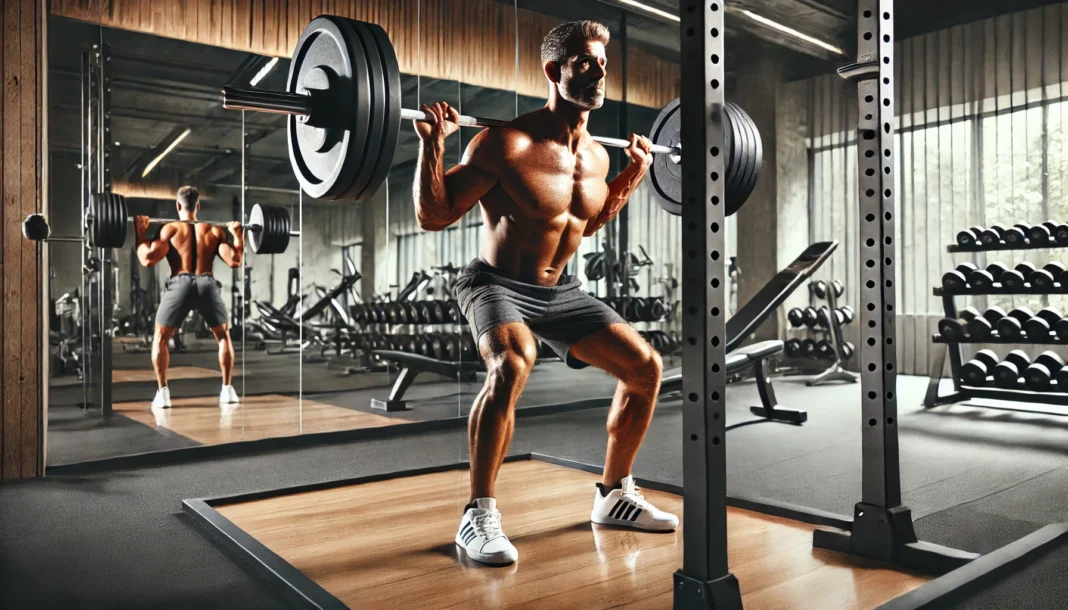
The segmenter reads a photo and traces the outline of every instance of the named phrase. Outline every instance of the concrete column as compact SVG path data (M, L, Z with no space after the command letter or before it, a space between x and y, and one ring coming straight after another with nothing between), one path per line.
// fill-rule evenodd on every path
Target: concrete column
M779 92L776 119L776 173L779 227L777 243L779 268L783 269L810 245L810 225L809 202L810 181L808 148L806 140L810 132L809 93L810 83L802 81L784 85ZM789 308L810 306L807 286L796 290L780 310L780 316L783 320ZM787 328L783 321L780 328Z
M776 237L779 232L778 197L776 117L777 102L783 79L783 65L778 57L765 53L737 66L738 79L735 100L753 119L761 136L763 152L762 168L756 187L737 216L737 263L742 275L738 283L738 304L740 308L754 296L779 269L778 241ZM754 338L758 340L779 338L779 320L774 316L757 329ZM793 231L792 227L784 224L783 229Z

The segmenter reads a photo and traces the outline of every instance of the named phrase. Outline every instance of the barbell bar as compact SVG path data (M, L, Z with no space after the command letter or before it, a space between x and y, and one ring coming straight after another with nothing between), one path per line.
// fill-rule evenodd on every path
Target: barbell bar
M224 108L283 114L287 116L288 146L292 168L304 192L313 198L360 201L370 198L387 178L404 120L432 121L423 111L401 108L400 73L395 51L385 31L377 25L325 14L310 21L295 46L285 92L229 87L222 88ZM734 103L727 103L720 114L724 123L725 151L713 146L709 152L714 155L725 154L725 176L712 178L726 181L725 213L732 214L740 209L756 185L762 160L760 133L748 115ZM650 138L655 155L649 176L660 207L679 216L682 212L681 183L681 122L678 98L666 105L654 123ZM458 121L461 126L486 128L506 125L507 121L462 115ZM630 146L626 139L593 136L602 145L623 148Z
M271 91L264 91L227 86L223 88L223 108L235 110L247 110L304 117L304 121L314 121L315 106L310 95L306 94ZM464 115L458 115L457 123L462 127L474 127L485 128L506 126L509 121ZM434 123L434 119L421 110L401 108L400 119ZM630 144L629 140L593 135L592 139L608 147L627 148ZM681 146L671 147L653 143L650 148L652 153L681 155Z
M111 193L98 193L92 197L85 219L87 223L86 232L81 236L51 236L48 220L42 214L31 214L24 220L22 228L25 238L35 241L64 242L89 242L92 247L109 248L120 248L125 244L128 232L128 225L134 218L128 214L125 197ZM242 225L250 247L256 254L272 254L284 252L291 236L299 236L301 232L290 230L289 212L283 207L256 204L252 207L248 222ZM195 221L163 218L149 218L149 223L187 222L191 224ZM209 225L226 227L224 223L204 222Z

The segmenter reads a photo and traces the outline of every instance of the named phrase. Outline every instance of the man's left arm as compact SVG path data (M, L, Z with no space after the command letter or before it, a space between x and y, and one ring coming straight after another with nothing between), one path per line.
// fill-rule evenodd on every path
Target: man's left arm
M149 220L148 216L135 216L134 221L136 241L136 252L141 263L146 267L152 267L162 260L169 250L169 240L174 234L174 228L169 225L164 225L160 230L156 239L149 239L148 234Z
M643 136L631 135L630 144L626 151L630 159L630 164L608 184L608 196L599 215L590 220L584 232L585 237L591 236L616 216L628 202L630 197L645 176L652 162L651 143L649 139Z

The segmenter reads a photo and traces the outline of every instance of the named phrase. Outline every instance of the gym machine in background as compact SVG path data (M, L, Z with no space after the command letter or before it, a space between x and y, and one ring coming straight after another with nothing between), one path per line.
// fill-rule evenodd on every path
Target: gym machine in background
M969 262L962 263L942 276L942 287L934 287L934 295L942 298L945 317L938 322L938 333L931 340L941 346L938 356L932 360L924 406L928 408L980 398L1017 403L1021 402L1068 406L1068 374L1061 356L1051 351L1044 352L1032 360L1025 351L1017 349L1001 353L988 348L980 350L965 363L962 345L1068 345L1068 321L1057 308L1047 307L1035 312L1027 307L1018 307L1008 312L996 305L981 312L973 307L957 308L955 298L959 296L1003 295L1044 295L1068 293L1068 275L1062 262L1052 261L1039 266L1025 260L1011 267L996 261L981 269ZM1037 225L1016 224L1012 227L973 227L957 233L956 244L946 248L951 253L975 253L996 251L1068 248L1068 224L1048 221ZM947 354L953 391L945 395L939 394ZM1028 411L1004 403L999 409Z

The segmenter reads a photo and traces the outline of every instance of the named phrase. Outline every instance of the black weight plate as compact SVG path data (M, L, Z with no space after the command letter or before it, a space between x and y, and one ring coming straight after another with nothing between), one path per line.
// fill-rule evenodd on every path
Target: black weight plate
M744 153L749 148L749 134L744 121L739 116L735 106L731 104L726 104L723 113L725 126L725 142L727 147L727 179L725 185L725 195L728 208L735 192L740 192L749 179L749 173L753 170L750 166L751 157Z
M115 248L122 248L126 242L128 233L129 221L129 214L126 201L124 196L112 194L112 196L115 200L115 208L116 222L114 226L115 230L115 238L114 240Z
M90 201L88 213L92 216L92 220L89 234L91 247L100 247L100 243L102 238L102 227L105 222L103 216L105 212L105 207L104 202L105 194L101 193L92 195Z
M376 44L384 74L385 98L385 124L382 145L375 163L375 169L364 191L359 195L358 199L367 199L374 195L386 180L393 161L399 139L401 127L401 90L399 65L394 48L384 29L374 23L359 23L371 36Z
M275 249L276 253L285 252L288 247L290 238L290 217L287 209L279 206L272 206L275 210L279 226L279 231L276 236L278 240Z
M668 154L655 154L649 176L654 193L660 206L666 211L675 215L682 215L681 166ZM681 125L680 100L676 98L667 104L661 111L654 123L650 133L650 140L655 144L672 147L679 145Z
M365 155L368 148L371 88L369 75L361 44L343 18L330 16L321 16L312 20L304 30L295 48L287 81L287 92L304 93L306 79L315 80L325 72L329 77L329 92L325 97L335 102L316 115L317 127L304 122L300 117L290 116L287 121L288 147L293 170L304 191L313 198L338 199L350 193L362 191L365 184L356 184L356 172L365 165ZM320 88L322 83L315 83L314 89Z
M743 151L747 158L747 165L752 169L747 175L747 181L741 185L741 191L728 193L726 214L731 215L737 212L744 204L756 186L762 165L762 141L757 126L743 109L731 102L727 104L736 114L738 121L744 125L748 134L748 141L747 146Z
M358 201L362 193L366 190L375 171L376 164L380 161L383 138L387 124L385 75L381 57L373 37L364 27L364 23L346 18L341 25L346 30L353 41L353 64L361 63L368 69L370 91L369 92L368 134L365 150L359 152L360 163L356 170L356 178L351 189L341 197Z

